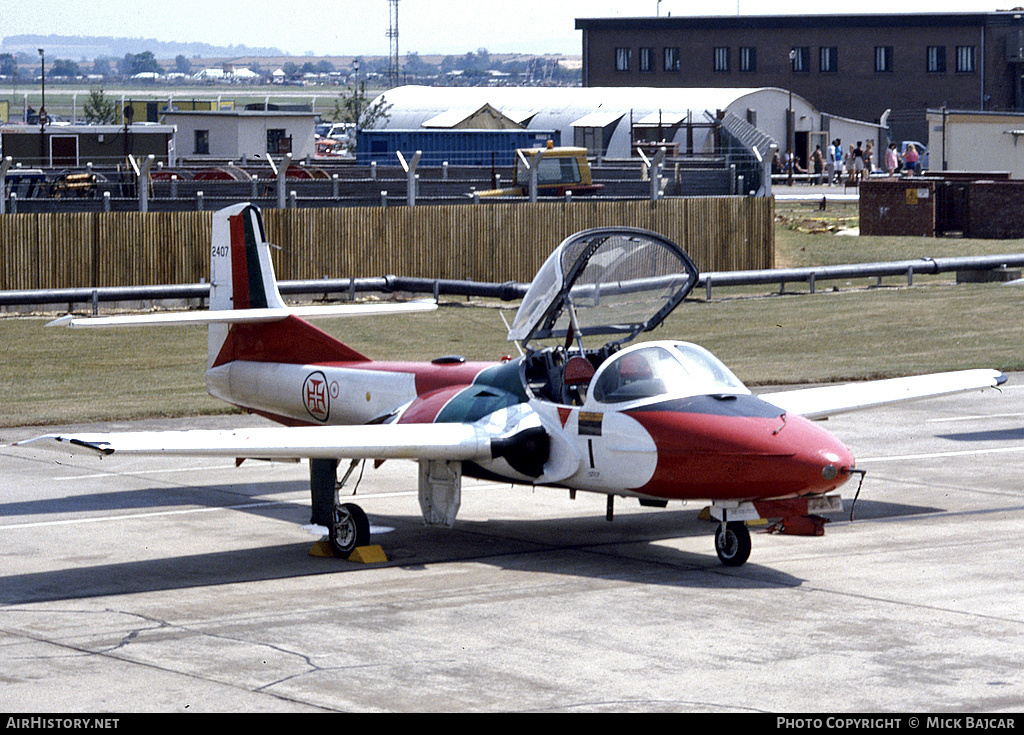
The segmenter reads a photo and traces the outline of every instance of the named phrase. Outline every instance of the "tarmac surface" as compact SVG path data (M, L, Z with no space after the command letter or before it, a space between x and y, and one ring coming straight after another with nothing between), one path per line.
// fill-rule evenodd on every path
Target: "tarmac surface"
M198 460L67 457L8 443L45 432L41 427L0 430L0 710L23 712L140 712L509 711L1014 713L1024 710L1024 589L1019 560L1024 539L1024 375L1014 374L1002 388L834 417L825 426L852 447L867 475L850 519L856 479L844 486L845 507L817 538L755 534L750 562L736 570L721 566L713 549L712 524L699 519L700 503L651 510L619 498L613 523L605 520L605 497L467 481L454 529L425 528L417 505L415 464L395 461L361 472L355 498L366 511L388 562L369 564L311 555L306 465ZM253 425L252 416L85 426L90 430Z

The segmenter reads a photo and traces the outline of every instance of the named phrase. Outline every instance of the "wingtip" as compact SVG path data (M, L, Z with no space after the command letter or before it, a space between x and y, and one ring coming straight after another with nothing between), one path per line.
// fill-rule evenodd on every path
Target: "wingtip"
M67 326L69 327L73 325L74 316L71 314L66 314L49 322L44 326L49 327L62 327Z

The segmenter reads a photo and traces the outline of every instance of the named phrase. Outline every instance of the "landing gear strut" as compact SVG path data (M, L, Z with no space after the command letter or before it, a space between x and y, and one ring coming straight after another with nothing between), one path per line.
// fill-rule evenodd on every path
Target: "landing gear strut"
M335 555L344 558L348 556L358 547L368 545L370 540L370 524L364 511L357 505L350 503L341 503L338 498L339 486L345 483L357 463L353 461L341 483L337 482L338 460L310 459L310 482L312 501L311 523L327 527L329 544Z
M727 566L737 567L743 565L749 557L751 550L751 540L749 531L743 521L730 521L719 525L715 538L715 548L721 562Z

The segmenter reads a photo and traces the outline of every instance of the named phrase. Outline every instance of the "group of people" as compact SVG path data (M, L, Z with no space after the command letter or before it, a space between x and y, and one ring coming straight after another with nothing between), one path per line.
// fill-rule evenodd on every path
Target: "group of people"
M841 183L845 179L847 185L855 186L858 182L868 179L876 167L872 141L852 143L844 150L841 140L837 138L823 151L821 145L817 145L810 158L810 167L815 183ZM881 162L887 176L907 175L912 177L916 172L920 154L910 142L901 156L896 143L890 143ZM779 161L777 153L773 165L774 173L784 173L803 174L807 173L791 150L787 150L784 160Z

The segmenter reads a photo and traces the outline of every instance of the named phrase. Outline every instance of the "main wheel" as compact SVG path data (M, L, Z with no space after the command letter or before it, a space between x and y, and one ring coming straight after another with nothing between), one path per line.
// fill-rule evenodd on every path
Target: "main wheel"
M368 545L370 537L370 528L368 519L365 513L357 504L342 504L334 508L332 521L329 533L329 539L332 549L340 556L348 556L356 547Z
M744 522L734 521L720 525L715 535L715 547L719 558L724 565L736 567L743 565L749 557L751 550L751 541L749 531Z

